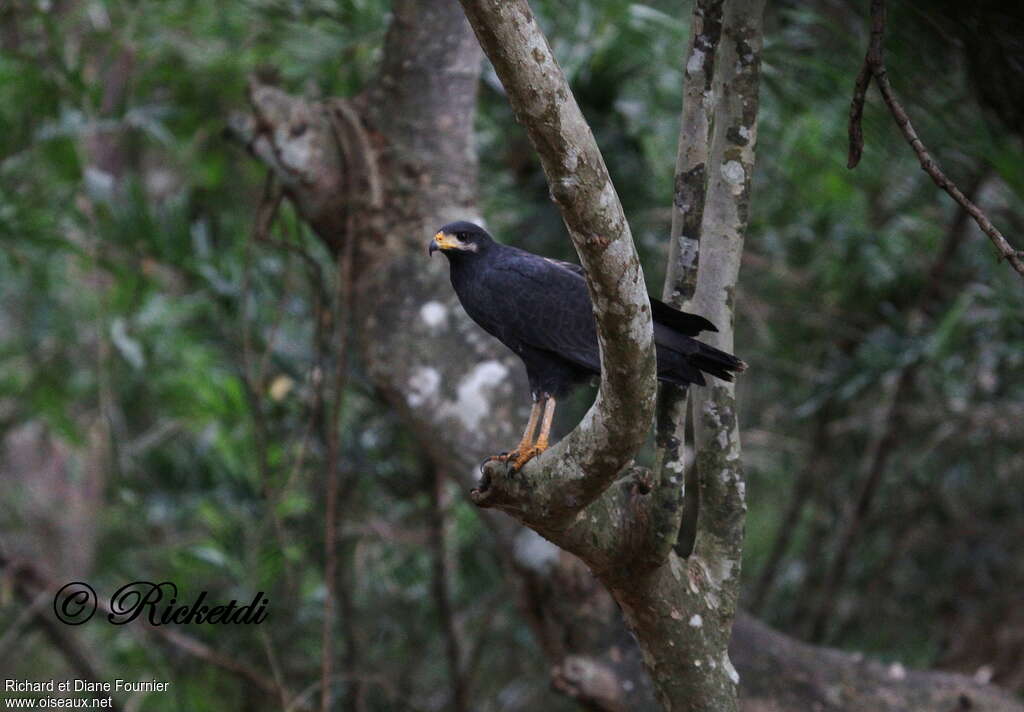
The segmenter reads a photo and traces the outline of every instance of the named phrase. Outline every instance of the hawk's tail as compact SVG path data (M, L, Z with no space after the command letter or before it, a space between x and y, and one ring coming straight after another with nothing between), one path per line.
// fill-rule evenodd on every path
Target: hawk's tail
M747 364L733 355L698 341L695 342L699 345L698 352L687 357L689 363L704 372L726 381L732 381L734 377L734 372L741 372L747 369Z
M659 379L680 384L692 383L705 386L704 372L726 381L732 381L736 372L741 372L747 368L747 364L733 355L666 327L662 324L656 324L655 333L656 338Z

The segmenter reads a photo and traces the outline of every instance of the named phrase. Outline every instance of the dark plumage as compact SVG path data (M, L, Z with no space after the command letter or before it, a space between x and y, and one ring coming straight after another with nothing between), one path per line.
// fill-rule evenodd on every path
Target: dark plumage
M600 372L600 357L595 321L582 267L547 258L494 241L485 230L467 221L445 225L433 238L428 251L441 250L449 260L451 281L464 309L475 322L519 355L525 365L534 400L540 404L550 398L552 414L554 399ZM704 373L729 381L734 371L741 371L747 366L736 357L692 338L702 331L717 331L714 325L703 317L682 312L651 298L658 380L679 384L706 384ZM538 444L541 451L547 444L546 430L543 426ZM512 456L518 456L529 440L526 435ZM535 426L539 413L536 405L530 421ZM544 426L550 427L550 416L545 412Z

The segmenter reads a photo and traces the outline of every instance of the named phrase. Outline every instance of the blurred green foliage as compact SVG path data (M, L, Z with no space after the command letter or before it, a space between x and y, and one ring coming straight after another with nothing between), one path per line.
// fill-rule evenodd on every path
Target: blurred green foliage
M250 240L263 169L222 138L226 116L244 104L246 79L252 72L313 97L355 93L371 78L388 18L386 2L253 0L238 3L89 1L15 4L5 11L0 66L0 435L40 422L82 462L96 449L95 427L110 444L102 502L92 522L98 544L90 578L101 592L136 578L168 579L223 600L267 591L272 617L260 630L188 631L227 653L316 681L322 609L322 449L316 436L315 374L328 365L316 348L318 290L298 259ZM1023 534L1024 316L1020 280L970 224L936 285L928 282L956 221L956 208L926 177L873 92L864 119L867 150L859 169L845 169L847 102L866 42L864 9L824 2L778 4L769 9L755 196L741 284L737 350L752 366L741 387L750 502L746 570L756 582L771 554L785 510L797 496L803 504L759 610L768 620L800 634L924 666L948 659L969 623L1011 606L1024 574L1015 544ZM429 480L411 438L373 395L356 362L345 402L342 558L349 577L348 627L358 642L371 709L437 709L445 690L442 642L430 587ZM682 59L689 23L674 4L546 0L537 7L603 149L642 252L652 293L660 291L678 126ZM890 14L889 70L921 134L954 181L981 189L977 199L1009 236L1024 226L1024 167L1020 137L982 112L948 38L911 8ZM455 606L485 670L473 692L474 709L554 709L565 703L545 690L546 673L472 507L456 496L450 504ZM493 71L486 70L479 122L483 211L502 240L567 258L571 250L523 131L515 124ZM244 708L260 698L237 679L115 628L95 626L82 632L119 677L174 679L173 693L145 698L144 710ZM870 469L869 455L892 427L881 478L823 629L811 625L844 518ZM313 253L329 280L331 260L287 206L274 233ZM62 668L43 638L33 635L11 673L30 676ZM9 484L0 527L16 530L30 501ZM111 134L125 147L109 171L96 166ZM123 95L109 102L119 59L129 62ZM1 620L13 619L18 603L1 600ZM899 395L893 426L884 416L894 393ZM813 461L805 492L794 486Z

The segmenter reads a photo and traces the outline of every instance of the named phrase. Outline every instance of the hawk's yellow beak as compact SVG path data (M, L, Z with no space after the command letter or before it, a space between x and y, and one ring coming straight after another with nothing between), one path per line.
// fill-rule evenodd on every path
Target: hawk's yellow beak
M464 249L465 245L455 237L442 232L438 232L434 236L428 246L428 255L432 255L436 250L459 249Z

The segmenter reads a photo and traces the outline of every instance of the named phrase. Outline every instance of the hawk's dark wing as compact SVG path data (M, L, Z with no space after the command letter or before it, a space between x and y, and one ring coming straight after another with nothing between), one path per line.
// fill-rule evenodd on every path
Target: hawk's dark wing
M485 284L490 300L486 315L496 328L492 332L513 349L524 346L556 354L580 367L596 373L600 371L600 358L594 318L587 287L580 268L566 263L541 257L519 250L510 250L488 267Z
M689 336L696 336L702 331L718 332L717 328L710 321L703 317L678 310L653 297L650 297L653 321L669 327L673 330ZM552 263L585 278L585 270L578 264L547 258L543 258Z
M487 265L485 276L464 295L463 304L474 319L522 357L529 369L545 369L545 355L555 355L581 369L596 374L600 372L600 355L594 317L583 270L580 266L539 256L514 248L506 248ZM657 300L651 299L659 379L682 383L705 383L701 370L731 381L730 371L742 368L743 364L733 357L691 338L702 331L716 331L714 325L702 317L678 311Z

